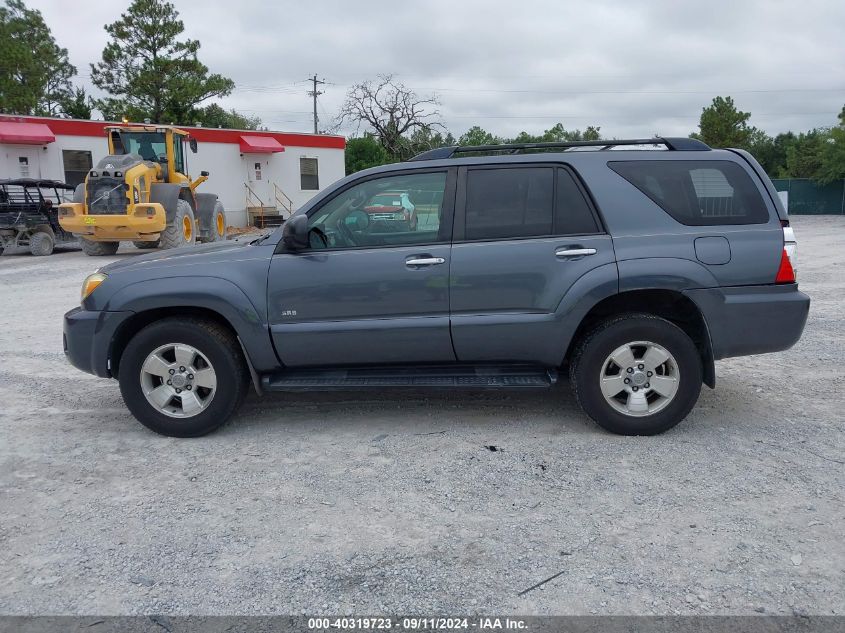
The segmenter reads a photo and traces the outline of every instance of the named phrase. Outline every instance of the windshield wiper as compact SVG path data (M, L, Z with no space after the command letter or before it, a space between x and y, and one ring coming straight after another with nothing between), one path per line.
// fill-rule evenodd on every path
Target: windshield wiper
M273 231L270 231L250 242L250 245L256 245L261 243L271 236L273 233Z

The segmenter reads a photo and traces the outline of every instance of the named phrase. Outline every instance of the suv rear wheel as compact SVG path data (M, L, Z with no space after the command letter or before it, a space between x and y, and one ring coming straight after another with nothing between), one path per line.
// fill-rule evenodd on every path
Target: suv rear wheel
M121 393L128 408L141 423L157 433L175 437L195 437L207 434L224 425L240 405L248 390L249 376L238 343L225 328L213 322L203 320L168 318L154 323L144 328L131 339L120 360L119 377Z
M636 313L620 315L604 321L584 337L576 348L570 368L570 379L577 400L584 411L603 428L614 433L625 435L654 435L670 429L686 417L697 401L702 383L702 362L695 344L685 332L669 321L652 315Z

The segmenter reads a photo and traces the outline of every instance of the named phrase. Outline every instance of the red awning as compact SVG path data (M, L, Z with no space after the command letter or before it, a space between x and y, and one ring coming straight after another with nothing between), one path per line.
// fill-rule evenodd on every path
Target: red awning
M34 123L18 122L0 121L0 143L32 144L37 145L55 142L55 136L47 125Z
M274 138L265 136L240 136L240 149L241 153L273 153L285 151L284 147Z

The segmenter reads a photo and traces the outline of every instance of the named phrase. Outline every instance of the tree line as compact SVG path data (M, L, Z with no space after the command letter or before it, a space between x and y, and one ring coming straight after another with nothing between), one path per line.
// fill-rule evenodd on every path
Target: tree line
M235 86L233 80L211 72L198 58L200 41L183 38L184 24L174 6L163 0L134 0L118 20L103 27L110 37L99 61L90 64L91 82L106 94L99 99L87 94L83 87L73 82L79 71L69 60L67 49L59 46L40 11L28 8L22 0L6 0L0 8L0 111L13 114L90 119L95 108L105 119L143 121L244 129L258 129L261 119L225 109L216 103L201 105L212 98L230 95Z
M184 26L174 6L165 0L133 0L117 21L103 26L109 37L100 60L89 65L91 81L105 96L95 98L74 82L79 70L70 63L67 49L59 46L39 11L28 8L22 0L5 0L0 7L0 112L27 115L56 116L89 119L96 109L105 119L143 121L241 129L259 129L262 120L207 101L231 94L236 85L231 79L212 72L199 59L200 41L183 38ZM418 95L389 74L351 86L333 124L333 130L354 128L355 134L347 141L346 173L382 164L405 160L426 149L451 145L494 145L508 143L552 142L603 139L598 125L568 131L560 122L539 134L524 131L509 139L475 125L456 138L441 122L437 97ZM771 136L750 124L751 113L738 110L731 97L718 96L700 112L699 130L690 134L713 147L735 147L749 150L773 178L809 178L821 184L845 177L845 106L830 126L797 133L789 132Z
M600 126L589 126L584 130L567 130L560 122L538 135L523 131L513 138L502 137L475 125L457 138L448 132L439 121L438 101L433 97L421 97L389 75L351 87L337 120L337 126L353 123L356 127L356 136L347 140L346 169L348 173L383 164L405 160L420 152L437 147L456 145L464 146L613 139L603 139ZM822 185L845 177L845 105L838 115L838 123L800 133L788 132L772 136L750 124L751 114L738 109L731 97L716 96L701 112L698 131L690 133L690 137L699 139L714 148L738 148L750 151L772 178L809 178Z

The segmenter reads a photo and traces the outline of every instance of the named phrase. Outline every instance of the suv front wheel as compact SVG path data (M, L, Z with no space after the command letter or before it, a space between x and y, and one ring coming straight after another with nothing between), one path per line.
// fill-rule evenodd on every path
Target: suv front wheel
M577 346L570 367L570 381L580 406L591 418L608 431L624 435L654 435L670 429L686 417L699 397L702 381L702 363L697 347L685 332L673 323L653 315L636 313L620 315L604 321L586 335Z
M128 408L141 423L157 433L175 437L196 437L210 433L225 424L240 405L248 390L249 376L238 343L227 329L216 323L204 320L168 318L146 326L130 340L121 358L118 371L121 393Z

